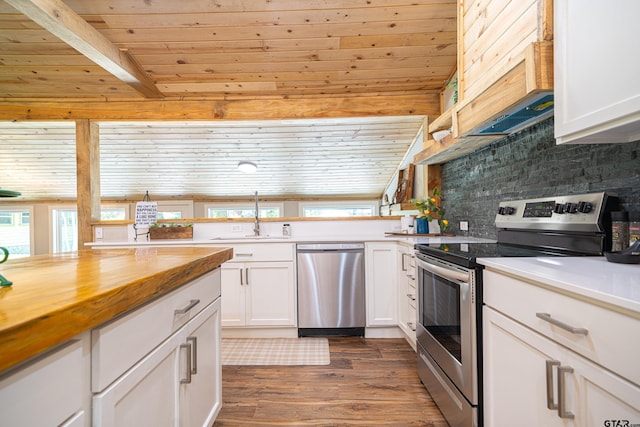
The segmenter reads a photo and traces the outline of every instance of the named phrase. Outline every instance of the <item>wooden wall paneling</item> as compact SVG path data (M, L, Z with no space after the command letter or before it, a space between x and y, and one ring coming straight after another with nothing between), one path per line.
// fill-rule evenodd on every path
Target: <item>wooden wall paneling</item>
M100 153L99 128L98 124L87 119L76 120L77 192L78 234L78 248L82 249L85 243L94 241L92 224L100 220Z

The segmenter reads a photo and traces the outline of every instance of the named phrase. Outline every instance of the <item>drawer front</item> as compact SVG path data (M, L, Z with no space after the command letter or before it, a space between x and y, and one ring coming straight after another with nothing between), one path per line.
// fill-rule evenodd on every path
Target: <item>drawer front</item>
M100 392L133 365L217 298L221 295L220 267L211 272L170 293L110 322L104 324L92 330L92 392Z
M640 342L637 338L637 332L640 328L640 319L579 299L493 272L484 270L484 300L485 304L528 326L538 332L635 383L640 385L640 371L637 367L637 356L640 352ZM586 329L586 334L579 329L572 332L566 329L568 327ZM551 323L555 321L563 322L561 326Z
M232 247L234 252L234 257L230 262L266 261L294 261L295 251L295 245L288 243L261 243L259 244L238 244L226 245L226 247Z
M0 378L0 424L6 426L58 426L74 415L74 419L84 417L83 403L88 392L89 364L88 356L89 348L89 339L87 334L79 340L74 339L60 347L10 371L7 376Z

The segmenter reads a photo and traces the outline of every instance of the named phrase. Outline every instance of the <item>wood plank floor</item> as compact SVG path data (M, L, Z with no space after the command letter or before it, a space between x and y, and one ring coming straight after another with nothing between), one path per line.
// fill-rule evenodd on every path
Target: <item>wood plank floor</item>
M354 337L329 338L331 359L330 365L322 366L223 366L223 407L213 427L242 426L415 426L448 427L442 415L419 379L416 368L416 354L404 339L366 339Z

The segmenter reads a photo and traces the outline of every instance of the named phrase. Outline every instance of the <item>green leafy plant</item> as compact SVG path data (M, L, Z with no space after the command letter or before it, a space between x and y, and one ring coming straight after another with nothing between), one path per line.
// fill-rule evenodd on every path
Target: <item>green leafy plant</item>
M419 214L418 218L427 219L430 223L433 219L437 219L441 232L445 232L449 226L449 222L445 218L446 213L442 206L442 193L436 188L434 188L432 196L425 199L413 199L409 201L419 210Z
M149 226L149 228L167 228L188 227L193 227L193 223L183 223L185 224L177 223L160 223L156 222Z

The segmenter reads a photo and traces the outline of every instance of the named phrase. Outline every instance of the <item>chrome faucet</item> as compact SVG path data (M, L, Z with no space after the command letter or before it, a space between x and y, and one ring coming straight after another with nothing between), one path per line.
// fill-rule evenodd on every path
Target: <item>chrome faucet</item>
M256 190L255 195L255 212L254 231L254 235L256 236L260 236L259 212L258 196L258 192Z

